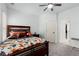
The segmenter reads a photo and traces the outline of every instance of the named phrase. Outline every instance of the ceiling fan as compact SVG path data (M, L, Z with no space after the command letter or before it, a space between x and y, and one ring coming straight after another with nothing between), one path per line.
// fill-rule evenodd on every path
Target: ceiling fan
M44 10L45 12L47 9L51 9L49 10L53 11L53 7L56 6L62 6L62 4L58 3L47 3L49 4L38 5L41 7L47 6L46 7Z

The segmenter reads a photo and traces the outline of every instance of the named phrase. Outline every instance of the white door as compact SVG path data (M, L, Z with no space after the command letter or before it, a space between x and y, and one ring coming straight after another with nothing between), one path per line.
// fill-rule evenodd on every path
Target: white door
M56 40L56 32L57 34L56 30L57 32L56 28L57 28L56 24L57 24L56 20L51 20L53 21L48 21L46 25L47 30L45 31L47 32L46 35L48 41L51 42L55 42Z

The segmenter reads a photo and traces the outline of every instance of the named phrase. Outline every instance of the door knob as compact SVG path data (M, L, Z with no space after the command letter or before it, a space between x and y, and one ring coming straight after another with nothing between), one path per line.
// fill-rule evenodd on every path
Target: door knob
M52 33L55 34L55 32Z

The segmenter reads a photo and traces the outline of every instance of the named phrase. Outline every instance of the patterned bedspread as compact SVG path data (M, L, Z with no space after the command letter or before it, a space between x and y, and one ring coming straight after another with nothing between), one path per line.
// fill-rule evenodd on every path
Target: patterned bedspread
M30 38L18 39L12 39L8 41L7 41L0 45L0 53L3 52L7 55L13 53L14 51L23 49L35 44L40 43L42 43L46 40L36 37L28 37Z

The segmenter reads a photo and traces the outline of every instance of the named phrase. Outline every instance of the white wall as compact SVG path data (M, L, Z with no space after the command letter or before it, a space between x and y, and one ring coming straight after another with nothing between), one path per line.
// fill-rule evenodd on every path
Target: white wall
M0 42L6 40L6 36L7 28L6 30L7 22L7 5L5 4L0 4ZM5 16L3 16L4 13Z
M40 17L39 26L39 32L43 38L44 37L46 40L50 41L48 40L51 39L49 36L49 39L47 39L48 35L47 37L48 32L49 32L51 31L47 31L47 24L51 24L49 25L52 26L54 25L49 22L53 22L51 23L55 22L56 24L53 26L57 26L57 23L56 14L51 12L47 12L49 11L42 13ZM54 39L58 40L57 39L57 28L55 34L56 32L56 35ZM51 32L53 33L53 29ZM52 41L51 42L54 40L52 38ZM53 35L50 36L53 37ZM50 34L49 33L49 35L50 35Z
M37 15L29 14L24 14L19 11L18 11L14 9L8 8L8 25L18 25L31 26L31 31L32 33L37 32L38 34L39 22L39 17Z
M7 6L8 5L4 4L2 6L2 41L5 41L7 38L7 34L6 36L7 32Z
M1 30L2 32L1 27L2 27L1 24L2 24L1 21L2 23L1 16L1 3L0 6L0 43L2 38L1 33L2 35Z
M76 7L65 11L58 14L58 28L59 32L58 30L59 34L59 38L60 42L66 44L77 47L79 48L79 41L78 40L74 40L70 39L73 37L77 38L78 37L79 39L79 7ZM65 37L65 28L64 30L65 26L64 27L65 23L70 23L69 27L70 25L69 34L69 39L66 40ZM78 35L73 35L73 34L77 34Z

